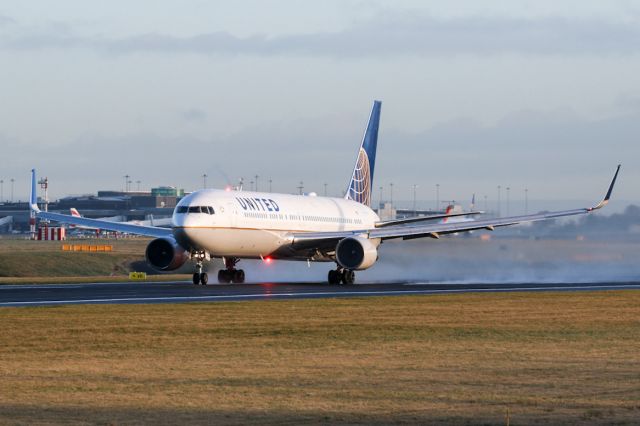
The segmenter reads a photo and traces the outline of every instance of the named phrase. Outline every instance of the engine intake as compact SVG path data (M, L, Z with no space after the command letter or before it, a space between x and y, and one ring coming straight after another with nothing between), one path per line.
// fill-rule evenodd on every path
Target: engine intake
M378 257L377 248L369 239L358 237L348 237L339 241L336 247L336 262L342 267L349 270L363 270L369 268L376 262Z
M147 262L156 269L163 271L169 271L177 269L183 265L190 257L189 253L174 240L169 238L159 238L150 242L146 249L145 254Z

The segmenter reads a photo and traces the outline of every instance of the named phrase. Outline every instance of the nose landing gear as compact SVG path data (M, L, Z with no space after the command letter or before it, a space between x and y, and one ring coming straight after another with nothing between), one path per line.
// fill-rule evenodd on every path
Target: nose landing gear
M193 284L196 285L202 284L203 285L207 285L208 281L208 274L204 272L197 272L193 274Z
M240 284L245 282L245 272L241 269L235 269L236 264L241 260L237 258L223 258L225 265L225 269L219 270L218 275L218 279L219 283L223 284L227 284L232 282Z
M355 284L355 271L346 269L339 267L335 270L330 270L328 274L328 280L329 284Z
M206 258L206 254L203 252L196 252L192 254L192 258L196 259L196 266L197 272L194 273L192 278L194 286L195 285L203 284L201 285L207 285L208 281L208 274L205 272L203 272L203 262Z

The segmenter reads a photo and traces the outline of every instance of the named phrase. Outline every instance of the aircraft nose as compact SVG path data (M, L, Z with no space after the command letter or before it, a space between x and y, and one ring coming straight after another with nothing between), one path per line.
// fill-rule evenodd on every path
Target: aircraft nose
M198 241L200 233L198 231L200 224L196 215L184 214L175 216L174 221L174 235L178 243L183 247L187 249L194 248L198 248L200 245Z
M189 226L189 220L182 219L175 222L174 231L174 235L178 243L183 247L187 249L194 248L194 234L193 236L194 229Z

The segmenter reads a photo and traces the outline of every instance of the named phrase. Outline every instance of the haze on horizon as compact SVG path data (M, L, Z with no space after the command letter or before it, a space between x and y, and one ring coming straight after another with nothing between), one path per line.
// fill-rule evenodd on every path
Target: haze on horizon
M304 181L305 189L322 193L325 181L331 195L339 194L346 185L373 99L384 101L374 187L394 185L394 199L411 199L413 183L418 185L418 199L432 199L436 182L446 189L441 198L466 199L470 193L495 195L496 185L511 186L515 200L525 187L542 199L598 199L619 162L624 166L614 198L638 202L640 111L640 5L632 1L588 2L470 2L332 0L316 4L289 1L186 2L87 2L67 0L5 3L0 8L0 64L2 68L0 115L0 179L4 179L4 198L8 198L9 179L15 178L15 199L26 199L31 167L52 180L52 197L122 188L125 173L144 188L170 184L190 190L202 187L202 173L208 174L208 185L218 187L258 174L262 190L272 178L274 191L295 192L299 181Z

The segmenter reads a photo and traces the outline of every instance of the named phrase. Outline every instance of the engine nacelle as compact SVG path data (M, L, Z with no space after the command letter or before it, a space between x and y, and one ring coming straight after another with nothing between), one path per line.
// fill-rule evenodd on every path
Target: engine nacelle
M378 257L377 248L369 239L358 237L348 237L339 241L336 247L336 262L342 267L349 270L363 270L369 268L376 262Z
M156 269L163 271L169 271L177 269L183 265L190 257L190 254L174 240L170 238L159 238L150 242L146 249L145 254L147 262Z

